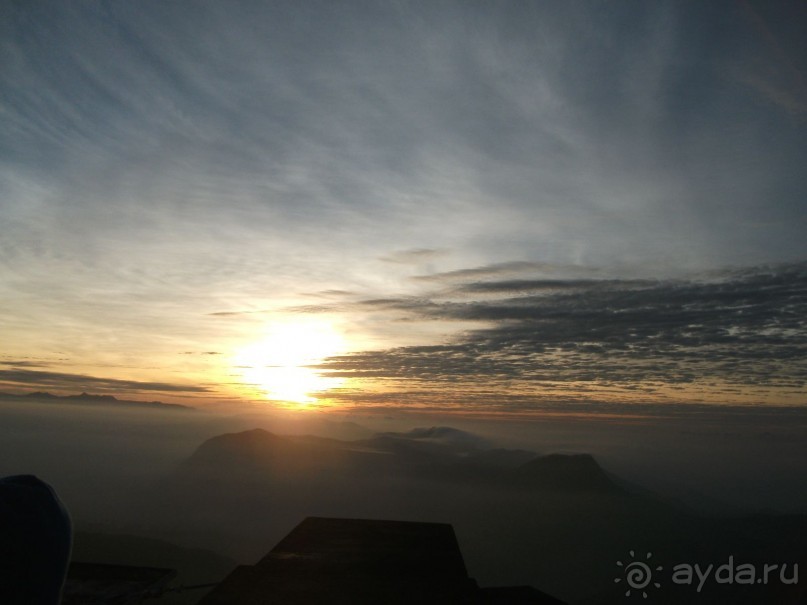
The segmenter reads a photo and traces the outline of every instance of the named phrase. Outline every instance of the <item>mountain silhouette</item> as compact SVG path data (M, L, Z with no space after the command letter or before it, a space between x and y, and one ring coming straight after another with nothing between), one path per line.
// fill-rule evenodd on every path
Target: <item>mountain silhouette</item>
M19 401L26 400L52 404L73 404L107 406L118 406L185 411L193 411L195 408L179 404L164 403L159 401L142 401L119 399L112 395L102 395L83 392L79 394L61 396L46 392L37 391L21 395L17 395L6 393L0 393L0 400Z
M434 427L399 433L380 433L369 439L347 440L295 435L281 435L260 429L222 434L203 441L183 463L137 504L137 510L167 537L181 543L181 536L192 534L231 558L250 561L265 551L267 540L278 539L303 516L452 522L476 577L491 585L513 585L526 582L574 603L592 597L592 603L616 602L610 598L625 599L624 590L613 592L617 561L633 548L655 553L667 571L672 561L724 562L730 554L740 561L763 561L774 551L786 562L803 562L807 516L717 517L688 509L607 472L590 453L546 453L485 447L484 443L447 427ZM681 597L669 584L669 576L664 589L672 596ZM506 550L490 548L492 544L509 544Z
M619 489L602 468L590 454L550 454L533 459L518 467L513 475L520 484L530 487L537 487L564 490L600 490L615 491Z
M324 477L349 476L365 480L374 476L394 476L462 483L484 483L504 487L566 491L622 491L590 454L551 454L542 456L524 450L480 449L487 443L473 434L448 427L433 427L428 429L415 429L407 433L382 433L370 439L347 441L310 436L281 436L262 429L220 435L203 442L183 465L180 474L187 476L245 477L251 476L262 481L287 477Z

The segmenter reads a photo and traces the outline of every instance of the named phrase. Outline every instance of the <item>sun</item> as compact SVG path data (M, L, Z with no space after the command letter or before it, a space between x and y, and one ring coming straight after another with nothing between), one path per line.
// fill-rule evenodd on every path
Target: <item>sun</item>
M312 366L320 363L327 357L342 353L345 349L344 338L329 322L297 319L269 325L262 339L239 350L234 357L234 365L241 373L246 383L260 391L270 400L302 405L317 402L315 394L339 386L341 379L321 375Z

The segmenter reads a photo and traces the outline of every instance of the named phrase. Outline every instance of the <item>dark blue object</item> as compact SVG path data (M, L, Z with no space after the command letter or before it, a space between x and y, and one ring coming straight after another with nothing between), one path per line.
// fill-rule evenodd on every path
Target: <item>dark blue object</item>
M5 605L57 605L60 601L61 592L70 556L72 533L69 515L53 489L46 483L31 475L19 475L0 479L0 604Z

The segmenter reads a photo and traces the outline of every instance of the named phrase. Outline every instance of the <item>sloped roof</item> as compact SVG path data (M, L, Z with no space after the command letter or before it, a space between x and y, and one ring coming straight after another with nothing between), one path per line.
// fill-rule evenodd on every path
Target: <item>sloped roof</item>
M449 524L359 519L341 519L309 517L301 523L254 566L240 566L215 589L200 601L199 605L263 605L269 603L281 603L289 605L342 604L360 605L395 604L459 604L504 603L513 592L480 590L467 573L453 529ZM518 589L518 603L560 603L536 590Z

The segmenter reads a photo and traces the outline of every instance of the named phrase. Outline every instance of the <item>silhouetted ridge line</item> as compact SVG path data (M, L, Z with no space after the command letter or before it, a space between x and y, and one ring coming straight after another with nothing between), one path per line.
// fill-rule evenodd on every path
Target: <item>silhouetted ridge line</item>
M382 433L372 439L349 441L308 436L280 436L261 428L241 432L219 435L202 443L180 469L180 474L187 478L216 478L222 480L237 476L242 480L265 481L284 476L299 479L307 476L324 481L338 481L340 477L358 477L365 481L392 476L427 479L458 483L487 484L518 489L544 489L564 491L624 491L600 466L590 454L552 454L540 456L528 451L499 449L480 450L433 441L420 436L435 434L434 429L421 429L408 433ZM452 434L442 428L438 434Z
M573 490L619 491L619 488L590 454L549 454L534 459L518 467L514 472L515 479L525 485L536 485L540 487Z
M120 399L112 395L102 395L83 392L81 394L60 396L47 392L32 392L20 395L5 393L0 393L0 399L13 400L19 401L23 399L56 404L82 404L115 406L140 407L155 409L188 410L187 411L195 410L195 408L180 404L165 403L158 401L143 401Z

